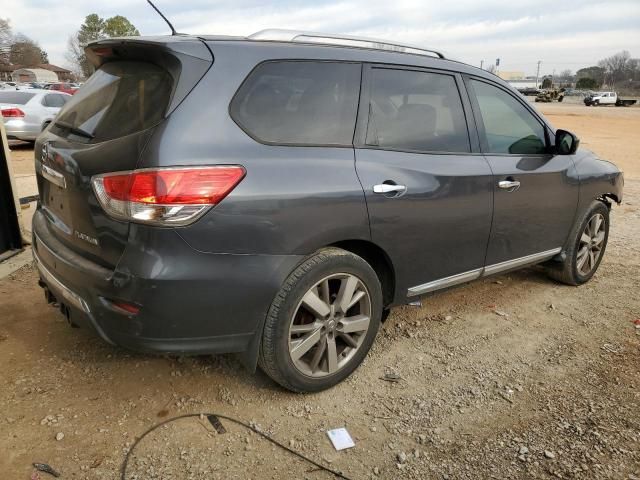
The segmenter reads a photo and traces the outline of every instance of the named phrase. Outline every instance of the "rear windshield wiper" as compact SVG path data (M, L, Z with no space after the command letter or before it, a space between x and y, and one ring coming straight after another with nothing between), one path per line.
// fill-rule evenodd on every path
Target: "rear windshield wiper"
M63 121L58 120L54 122L54 125L67 129L72 133L89 139L93 139L94 135L80 128L74 126L70 124Z

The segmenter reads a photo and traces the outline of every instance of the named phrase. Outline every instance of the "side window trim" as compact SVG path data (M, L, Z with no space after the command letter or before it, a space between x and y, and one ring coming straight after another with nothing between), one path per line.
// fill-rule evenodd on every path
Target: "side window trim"
M495 156L532 156L537 157L549 155L551 150L551 143L550 126L543 120L538 115L527 103L523 101L507 89L500 85L483 78L464 74L463 79L470 100L479 139L481 152L488 155ZM542 127L544 132L547 151L546 153L526 154L497 153L491 152L487 140L485 128L480 109L471 80L482 82L493 87L497 88L515 100L526 109Z
M454 71L403 65L372 63L365 63L363 65L359 106L357 116L357 120L353 143L355 148L423 154L454 155L467 155L480 154L479 135L477 131L464 82L460 73ZM425 151L421 150L407 150L369 145L365 142L370 121L370 104L372 92L372 83L373 73L375 69L398 70L419 72L453 76L461 102L467 130L470 152Z

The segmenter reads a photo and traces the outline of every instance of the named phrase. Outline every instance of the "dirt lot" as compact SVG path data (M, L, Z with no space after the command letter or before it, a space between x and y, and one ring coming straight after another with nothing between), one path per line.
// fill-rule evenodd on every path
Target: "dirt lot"
M232 356L180 358L142 356L106 345L85 331L70 329L57 311L45 305L30 266L0 282L0 477L10 479L33 479L31 462L48 462L67 479L116 478L124 454L135 438L157 421L188 412L218 412L251 421L274 438L355 478L475 479L488 478L598 478L634 480L640 478L640 331L632 322L640 317L640 108L620 109L551 104L541 106L556 126L577 132L586 147L619 164L626 172L625 201L614 209L609 247L599 272L590 283L576 289L551 282L538 267L485 280L424 299L423 307L397 307L386 322L367 361L349 380L325 393L295 396L276 387L263 374L249 375ZM128 479L332 478L252 434L223 420L228 433L218 436L205 420L185 419L155 431L139 445ZM345 425L357 443L355 448L335 453L325 431ZM16 150L15 170L28 174L33 153L24 148ZM397 384L380 379L388 371L401 376Z

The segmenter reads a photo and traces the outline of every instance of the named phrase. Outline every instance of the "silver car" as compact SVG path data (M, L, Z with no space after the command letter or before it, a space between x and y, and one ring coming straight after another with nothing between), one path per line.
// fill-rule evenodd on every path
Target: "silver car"
M26 141L34 141L39 134L49 125L60 109L72 96L66 93L40 89L23 89L19 90L0 90L0 112L3 118L8 138Z

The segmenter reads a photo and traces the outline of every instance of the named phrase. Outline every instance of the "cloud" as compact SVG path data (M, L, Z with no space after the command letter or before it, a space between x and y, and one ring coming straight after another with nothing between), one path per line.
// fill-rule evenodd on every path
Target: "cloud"
M608 1L580 0L560 4L555 0L485 0L481 2L474 0L427 2L423 0L396 0L392 2L379 0L320 0L316 1L274 0L268 3L256 0L236 0L172 2L168 0L157 0L156 4L171 20L178 31L190 33L246 35L265 28L283 28L363 35L384 38L441 49L464 61L476 65L482 60L488 65L500 57L502 70L522 70L529 74L534 72L537 60L542 60L543 73L568 68L573 70L593 64L602 58L624 49L630 50L632 55L640 56L640 30L636 24L640 14L640 3L636 0L612 0ZM143 1L115 0L98 4L84 0L0 0L0 16L10 16L15 31L21 31L39 42L48 51L52 62L65 64L64 55L68 37L76 31L87 14L95 12L104 17L120 14L129 18L143 34L161 34L169 32L161 18Z

